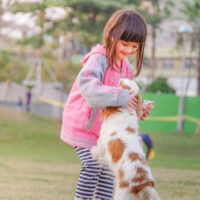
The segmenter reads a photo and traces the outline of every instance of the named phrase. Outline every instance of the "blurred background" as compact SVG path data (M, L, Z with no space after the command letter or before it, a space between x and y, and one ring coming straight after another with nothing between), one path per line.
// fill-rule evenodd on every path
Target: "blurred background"
M150 133L155 145L156 157L149 163L156 169L154 173L158 180L158 186L164 199L197 199L200 182L200 173L194 170L200 169L200 74L200 0L101 0L0 0L0 149L0 174L2 178L0 182L0 199L67 199L73 199L73 186L69 186L66 191L67 179L75 184L77 174L79 169L79 162L74 154L72 148L60 142L59 135L63 108L74 80L81 67L81 59L92 47L101 42L103 27L110 16L118 9L127 8L136 10L142 14L148 23L148 35L146 43L142 72L136 80L140 87L142 98L155 101L155 106L145 121L140 123L140 131ZM134 58L128 58L134 67L135 62ZM22 183L23 189L17 184ZM38 190L37 195L32 191ZM171 172L172 176L165 176ZM186 193L189 189L192 192Z

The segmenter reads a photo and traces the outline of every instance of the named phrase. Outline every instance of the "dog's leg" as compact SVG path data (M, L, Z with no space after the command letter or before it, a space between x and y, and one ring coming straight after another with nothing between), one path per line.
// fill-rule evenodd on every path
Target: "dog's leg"
M145 200L143 199L148 200L161 200L156 191L153 187L147 186L138 193L139 200Z

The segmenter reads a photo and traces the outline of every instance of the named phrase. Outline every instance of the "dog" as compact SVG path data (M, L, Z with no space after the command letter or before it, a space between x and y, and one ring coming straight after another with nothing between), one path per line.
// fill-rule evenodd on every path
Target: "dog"
M160 200L159 196L154 188L154 179L151 172L150 168L145 158L145 154L143 148L143 143L138 131L139 127L138 123L139 119L142 114L142 102L139 93L139 87L135 82L128 79L120 79L119 87L129 90L133 90L132 94L138 101L138 106L137 110L130 111L125 107L106 107L102 113L104 118L101 129L99 138L96 146L91 149L92 157L100 163L107 163L113 172L116 178L116 188L114 198L114 200ZM150 102L147 105L147 109L151 109L154 103Z

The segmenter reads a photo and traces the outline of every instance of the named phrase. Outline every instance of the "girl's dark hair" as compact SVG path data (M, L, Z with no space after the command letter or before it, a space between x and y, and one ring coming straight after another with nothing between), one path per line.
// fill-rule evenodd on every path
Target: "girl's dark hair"
M143 58L145 42L147 34L147 26L145 21L143 17L137 12L132 10L122 9L114 13L108 21L104 29L103 36L103 43L106 49L108 60L109 65L111 66L114 64L115 60L115 51L118 40L123 40L128 42L132 42L141 43L137 52L136 69L137 69L135 75L134 73L134 77L136 77L140 74L142 66L142 62Z

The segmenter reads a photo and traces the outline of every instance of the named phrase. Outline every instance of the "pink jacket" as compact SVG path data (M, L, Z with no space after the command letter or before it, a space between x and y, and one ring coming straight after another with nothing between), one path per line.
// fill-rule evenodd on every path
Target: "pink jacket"
M100 129L102 122L101 112L104 107L109 106L127 106L128 104L129 95L128 91L117 87L120 77L126 77L132 80L133 76L132 69L131 65L127 61L123 59L121 72L115 65L114 70L109 66L108 66L105 49L100 45L97 45L92 51L85 55L82 60L83 66L74 83L67 100L63 113L63 117L61 133L61 139L65 142L73 146L83 147L89 149L96 144L97 140L99 136Z

